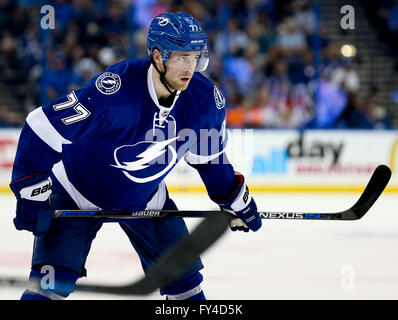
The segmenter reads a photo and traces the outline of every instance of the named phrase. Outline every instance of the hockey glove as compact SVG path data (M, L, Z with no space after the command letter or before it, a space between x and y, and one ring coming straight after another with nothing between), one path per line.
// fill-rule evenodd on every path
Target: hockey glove
M17 230L27 230L32 232L36 236L44 233L50 228L52 217L52 212L50 209L49 198L51 194L51 179L47 176L49 175L39 174L33 176L22 178L14 182L11 182L10 187L14 193L17 199L17 203L16 216L13 221Z
M251 195L247 186L245 183L243 175L235 171L236 185L232 194L227 201L213 200L219 205L221 209L229 212L234 214L238 217L231 220L230 227L232 231L236 231L236 230L248 232L249 230L256 231L262 226L262 222L260 217L257 211L257 207L255 202Z

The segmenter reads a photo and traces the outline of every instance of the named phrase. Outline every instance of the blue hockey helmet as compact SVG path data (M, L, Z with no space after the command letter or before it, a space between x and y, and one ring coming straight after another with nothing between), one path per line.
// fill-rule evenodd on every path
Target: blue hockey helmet
M201 53L196 66L195 71L202 71L206 70L209 60L207 44L207 37L197 21L190 15L186 13L180 12L178 13L162 13L154 18L150 25L147 42L149 56L152 57L154 48L156 48L160 51L164 63L167 63L170 53L174 51L197 51Z

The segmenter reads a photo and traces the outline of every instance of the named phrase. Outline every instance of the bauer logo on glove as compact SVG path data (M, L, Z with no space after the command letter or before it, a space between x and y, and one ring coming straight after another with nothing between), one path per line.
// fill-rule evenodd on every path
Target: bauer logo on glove
M48 199L51 194L51 190L52 184L51 178L42 181L36 184L24 188L20 190L20 195L22 199L26 199L34 201L44 201Z

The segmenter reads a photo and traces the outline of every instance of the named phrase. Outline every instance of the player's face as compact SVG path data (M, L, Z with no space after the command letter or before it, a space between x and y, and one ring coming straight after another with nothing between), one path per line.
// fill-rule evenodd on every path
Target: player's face
M174 89L179 90L186 90L195 71L196 66L200 55L198 52L187 52L171 52L167 64L166 80Z

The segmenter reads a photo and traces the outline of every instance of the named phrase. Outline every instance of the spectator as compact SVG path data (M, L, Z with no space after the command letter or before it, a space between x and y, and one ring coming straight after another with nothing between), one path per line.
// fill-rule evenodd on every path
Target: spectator
M262 122L262 126L266 128L276 128L280 126L281 122L280 116L277 110L274 105L270 103L270 92L264 87L259 87L257 93L257 103L260 109L261 116Z
M23 125L25 121L25 115L21 113L10 111L9 112L9 107L5 105L0 105L0 128L11 127L18 127Z
M54 0L49 3L54 6L56 13L56 29L47 32L50 50L47 57L42 56L41 33L37 23L40 2L36 0L0 1L0 78L4 84L12 85L12 91L20 101L22 111L28 111L60 94L78 87L116 62L129 58L147 58L146 28L155 15L162 11L187 11L199 19L207 32L210 55L210 63L206 72L223 91L229 103L228 118L230 125L275 128L293 128L307 126L314 128L329 128L335 125L344 126L354 122L348 115L354 115L352 98L350 110L344 108L348 95L359 92L360 85L359 78L351 62L342 58L339 45L331 43L324 33L324 27L320 26L321 61L318 70L310 49L320 39L312 37L315 30L316 18L312 10L311 0L234 0L230 1L168 0ZM385 110L370 97L361 104L362 111L373 126L389 128L391 124ZM378 14L385 23L385 30L396 30L397 3L393 0L382 0ZM322 75L318 90L314 90L316 78L320 71Z
M67 29L69 25L73 20L75 17L76 11L74 5L71 4L69 0L56 0L51 4L54 8L55 13L56 11L56 22L55 31L58 33L64 33ZM76 2L75 5L76 7Z
M47 101L53 100L59 96L73 90L78 88L84 84L82 77L78 75L70 68L67 65L66 57L63 53L59 52L54 53L50 52L49 57L49 67L44 71L43 76L44 89L45 88L47 97Z
M375 129L392 129L392 123L391 119L384 108L378 104L377 105L376 98L376 94L374 93L367 97L365 101L364 102L364 111L367 116L367 117L372 124Z
M341 129L372 129L374 128L372 124L367 117L365 112L363 110L363 102L360 97L358 93L350 93L348 97L348 102L338 118L336 120L333 127Z
M73 30L78 36L78 42L86 49L93 43L102 45L106 45L107 40L104 36L104 31L100 20L104 17L95 10L94 1L92 0L80 0L74 2L74 16L73 23L69 23L68 29L69 31Z
M237 83L237 88L240 94L246 95L250 93L249 89L254 76L254 70L252 65L243 55L243 50L238 51L232 56L227 57L224 62L224 70L225 76L230 77Z
M239 21L236 19L231 19L228 23L228 27L227 31L223 31L219 33L216 37L215 42L215 51L221 56L230 55L228 54L235 55L241 55L240 53L245 49L248 44L249 40L245 32L242 31L239 26Z
M335 69L331 72L331 82L336 85L341 87L349 92L356 92L359 90L360 84L359 76L352 66L352 61L346 58L343 62L342 66Z
M391 32L392 36L398 39L398 3L395 3L389 10L387 14L387 25L389 29Z
M315 31L316 25L316 18L311 6L311 2L308 0L299 0L294 3L294 11L293 18L297 26L304 34L308 36L312 35Z
M152 20L156 15L153 9L156 6L157 2L156 0L135 0L132 5L133 18L136 22L139 28L142 29L147 29L149 25Z
M101 23L101 26L105 35L111 42L115 41L117 42L120 38L120 36L128 31L128 24L123 5L119 1L111 0L108 4L108 14L106 14Z
M302 55L307 48L307 43L305 35L298 27L296 23L291 17L287 18L279 25L277 37L277 42L278 46L282 51L285 56L291 56Z
M287 111L287 101L291 87L288 74L288 66L285 60L279 59L273 63L272 68L272 72L270 76L266 78L263 83L262 90L266 92L261 93L266 96L268 100L267 108L272 110L276 117L274 115L273 119L278 119L280 127L284 126L284 118L283 114Z
M101 68L101 72L113 64L116 63L116 57L115 53L113 49L109 47L103 47L105 48L101 48L98 53L98 60Z
M325 78L321 78L319 81L316 97L314 109L313 118L309 121L304 124L303 128L321 129L325 129L332 128L335 123L337 118L341 115L346 106L348 101L347 97L347 93L341 88L330 82Z
M255 24L258 28L258 38L257 36L260 53L266 55L269 51L274 45L276 40L275 32L272 29L268 21L268 20L267 16L263 13L264 14L259 14L257 23Z
M92 59L88 57L84 57L76 63L74 70L75 70L76 74L83 78L83 82L86 83L92 78L96 75L100 73L100 69L96 62Z
M2 72L3 77L6 83L12 85L18 85L23 83L23 75L19 65L18 57L16 51L17 45L16 38L9 32L5 31L0 43L0 65Z
M21 68L25 74L36 64L40 63L41 55L41 45L39 40L38 29L38 25L32 17L23 34L19 38L16 44L16 53L20 63Z
M246 111L244 107L242 106L235 106L237 107L229 108L227 110L226 116L227 118L228 126L232 128L239 128L246 127L247 124L245 118Z

